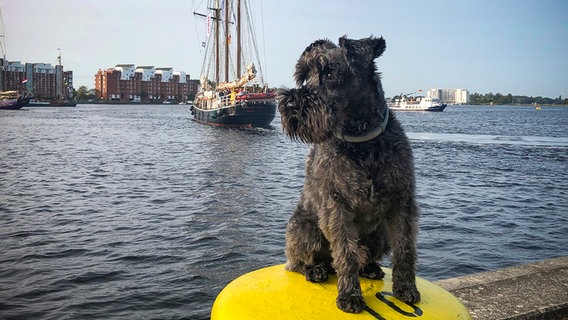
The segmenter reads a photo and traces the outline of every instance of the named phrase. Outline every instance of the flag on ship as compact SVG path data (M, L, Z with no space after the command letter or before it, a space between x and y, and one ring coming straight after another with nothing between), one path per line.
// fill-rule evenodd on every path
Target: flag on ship
M209 37L211 32L211 18L208 14L207 16L207 37Z
M28 81L28 79L26 78L20 82L23 84L26 84Z

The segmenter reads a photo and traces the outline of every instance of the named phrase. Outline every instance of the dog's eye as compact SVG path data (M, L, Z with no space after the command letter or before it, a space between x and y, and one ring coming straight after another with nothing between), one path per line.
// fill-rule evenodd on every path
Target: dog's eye
M333 76L333 69L328 67L324 69L325 79L327 80L332 78Z
M339 83L339 78L337 73L333 72L333 70L329 70L325 75L325 76L324 80L329 84L337 84L338 81Z

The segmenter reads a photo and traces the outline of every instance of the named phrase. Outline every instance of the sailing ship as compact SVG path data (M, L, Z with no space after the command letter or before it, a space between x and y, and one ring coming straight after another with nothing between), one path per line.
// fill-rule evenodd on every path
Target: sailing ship
M194 15L207 19L208 40L203 43L206 48L199 89L193 104L190 109L195 121L218 126L249 127L267 127L275 117L276 109L275 90L268 87L263 78L258 54L253 55L258 52L251 21L249 3L244 0L231 1L227 0L220 6L219 0L215 0L208 8L212 11L209 15L194 12ZM236 41L230 41L236 37Z
M0 93L0 110L15 110L20 109L25 106L29 103L30 98L21 94L16 91L5 91Z

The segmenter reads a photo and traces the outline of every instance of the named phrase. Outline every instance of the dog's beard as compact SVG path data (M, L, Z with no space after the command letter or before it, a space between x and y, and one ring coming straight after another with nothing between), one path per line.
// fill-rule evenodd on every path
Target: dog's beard
M330 139L338 121L337 114L336 105L327 101L317 94L303 87L297 89L279 90L277 97L278 103L278 108L281 114L283 128L285 132L292 140L301 141L307 143L318 143Z

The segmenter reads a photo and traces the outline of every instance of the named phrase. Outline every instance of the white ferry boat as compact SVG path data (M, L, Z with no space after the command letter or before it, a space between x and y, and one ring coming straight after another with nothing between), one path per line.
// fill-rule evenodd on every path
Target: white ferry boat
M438 98L421 97L413 98L402 97L401 99L396 99L388 103L389 107L393 110L398 111L435 111L440 112L444 110L447 105L445 104Z

